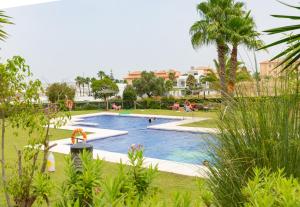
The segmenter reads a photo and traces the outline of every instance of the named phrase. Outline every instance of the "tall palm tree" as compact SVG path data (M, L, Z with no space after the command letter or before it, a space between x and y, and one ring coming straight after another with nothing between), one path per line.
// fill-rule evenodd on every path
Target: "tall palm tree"
M80 77L80 81L82 88L82 96L86 95L85 94L84 87L85 89L85 83L86 81L84 77Z
M201 83L205 83L206 82L210 83L210 87L216 90L220 90L221 89L219 73L220 67L220 65L218 61L214 59L215 69L216 67L216 72L213 70L209 70L209 71L205 76L201 77ZM236 81L236 83L242 82L245 81L250 81L252 78L250 74L247 70L245 66L243 66L243 63L239 61L237 61ZM225 75L226 73L226 83L227 87L230 87L231 66L231 59L227 57L225 57L225 62L226 70Z
M6 16L4 11L0 11L0 41L5 41L5 40L8 36L8 34L3 30L3 26L9 24L14 24L10 21L11 17L7 16Z
M243 14L241 8L245 5L241 2L235 2L232 0L208 0L205 2L203 2L198 5L197 8L201 18L201 20L194 23L190 29L191 41L194 48L199 48L199 47L213 44L217 46L218 60L220 65L219 76L220 77L221 93L224 98L227 92L225 68L225 57L229 50L227 43L228 43L229 36L225 27L227 23L232 16L238 16Z
M106 77L107 76L104 71L102 71L102 70L97 73L97 74L101 81L104 77Z
M88 96L91 96L90 83L91 85L91 78L87 77L85 79L85 83L87 84L88 88Z
M82 80L80 76L77 76L75 79L76 85L77 85L79 89L80 95L81 97L81 80Z
M229 40L232 46L230 61L230 68L228 86L228 93L232 96L235 89L236 78L236 74L238 67L238 57L237 59L238 51L238 47L239 45L243 45L247 47L249 49L256 49L262 46L263 45L262 41L258 39L260 34L255 30L256 26L254 21L252 17L250 16L250 12L249 12L239 16L232 16L227 23L226 28L228 31L229 36Z

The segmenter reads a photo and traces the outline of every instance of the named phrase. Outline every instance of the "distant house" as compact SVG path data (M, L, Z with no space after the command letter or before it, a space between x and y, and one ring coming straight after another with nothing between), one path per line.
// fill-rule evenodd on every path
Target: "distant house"
M168 70L163 70L157 71L153 71L155 76L158 77L160 77L164 79L164 80L168 80L169 78L169 73L170 73L174 72L175 74L175 78L177 79L180 75L181 73L179 71L172 69ZM123 79L126 80L129 85L132 85L133 80L141 78L142 71L131 71L133 72L129 72L127 76Z
M277 67L280 63L280 61L279 60L276 60L272 61L264 61L260 63L260 75L262 78L271 77L278 77L279 74L282 69L282 67Z
M189 71L188 71L184 74L179 76L177 79L177 85L171 93L172 95L177 97L184 96L186 91L187 83L187 79L189 75L193 75L194 76L196 80L196 84L200 85L200 78L208 74L210 70L214 70L212 68L203 66L196 67L192 66ZM205 84L203 88L208 89L210 89L209 88L208 84Z
M204 76L208 74L210 70L214 70L213 69L209 67L205 67L199 66L201 67L196 67L192 66L190 70L186 73L178 77L177 82L177 87L180 88L186 88L186 82L187 78L189 75L193 75L195 78L197 82L198 85L199 83L201 75L202 76Z

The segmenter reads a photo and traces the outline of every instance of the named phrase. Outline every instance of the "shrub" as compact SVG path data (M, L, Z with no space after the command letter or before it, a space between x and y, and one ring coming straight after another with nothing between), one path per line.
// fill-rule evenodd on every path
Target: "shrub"
M85 103L76 103L75 106L75 110L95 110L99 109L99 103L97 102L89 102Z
M98 205L94 205L99 202L100 197L101 185L102 161L98 159L97 160L93 160L92 154L88 152L84 151L80 156L82 163L82 169L77 169L74 164L73 160L69 156L67 159L67 165L66 170L67 180L63 184L61 189L62 191L62 196L61 201L56 206L61 207L76 206L76 202L81 207L96 206Z
M246 186L246 181L254 176L253 171L254 168L267 168L274 172L278 169L284 169L284 173L288 176L300 177L300 119L300 110L298 90L289 85L293 81L287 81L277 88L277 94L273 97L259 97L254 99L242 98L232 100L228 100L228 106L224 118L218 122L219 129L220 133L216 136L216 141L213 145L213 165L211 169L210 186L218 205L226 207L238 206L246 200L241 190Z
M59 101L63 100L63 101L67 99L72 100L74 100L75 94L75 89L69 86L65 83L54 83L50 85L49 85L46 90L46 94L50 102L55 103L59 102Z
M264 169L254 169L254 177L248 181L246 187L242 188L242 192L246 199L245 207L258 206L256 207L275 206L300 206L300 186L298 180L292 177L286 178L284 175L283 170L279 170L275 173L271 173L270 170Z

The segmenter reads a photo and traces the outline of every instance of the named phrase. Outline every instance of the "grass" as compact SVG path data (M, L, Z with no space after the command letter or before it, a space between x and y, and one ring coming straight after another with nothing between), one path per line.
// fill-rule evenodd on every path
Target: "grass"
M174 196L175 192L188 192L191 194L192 200L197 200L198 189L197 189L196 178L169 173L160 172L155 181L155 185L159 187L160 191L159 196L165 200L170 201ZM25 132L21 130L13 130L12 128L8 127L6 131L7 132L5 140L6 140L5 152L6 158L6 163L10 166L14 166L16 162L17 158L16 153L16 149L22 149L27 143L28 139ZM53 181L57 187L57 189L53 189L53 194L50 199L53 204L59 197L59 192L58 187L62 183L65 178L64 170L65 162L65 155L55 153L56 167L56 171L52 175ZM104 162L103 169L103 177L110 177L116 175L118 168L118 164L114 163ZM177 115L182 113L165 110L133 110L132 113L138 113L166 115ZM64 138L70 136L71 132L72 131L56 129L51 129L50 133L52 140ZM196 116L207 115L204 117L213 117L216 115L212 112L194 112L194 115ZM72 112L72 115L76 115L101 112L97 110L91 111L78 111ZM1 191L0 198L0 206L5 206L4 195ZM193 114L185 113L185 115L191 115ZM14 132L19 133L16 136Z
M182 125L182 126L195 127L211 128L217 128L217 124L216 119L207 119L209 120L205 120L191 123Z
M149 109L145 110L139 109L135 109L137 110L126 110L128 111L132 114L147 114L160 115L177 116L195 117L202 117L213 118L217 118L217 115L215 111L204 112L204 111L187 112L179 111L166 110L154 109Z

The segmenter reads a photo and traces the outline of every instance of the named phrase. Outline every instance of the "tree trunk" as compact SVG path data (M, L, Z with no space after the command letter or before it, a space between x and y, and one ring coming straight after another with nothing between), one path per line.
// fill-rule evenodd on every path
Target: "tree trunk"
M2 134L1 138L2 142L1 147L1 160L2 166L1 164L2 172L2 179L4 190L5 197L7 204L8 207L11 207L11 204L9 195L7 191L7 182L6 178L5 163L5 155L4 151L5 147L5 114L3 108L2 110L1 116L2 122Z
M238 48L237 44L234 44L232 49L230 61L230 71L229 75L228 90L229 95L232 96L234 95L236 79L237 65L237 52Z
M221 94L222 98L225 98L227 93L226 78L226 68L225 57L227 48L225 44L223 43L217 43L218 60L219 62L219 73L221 89Z

